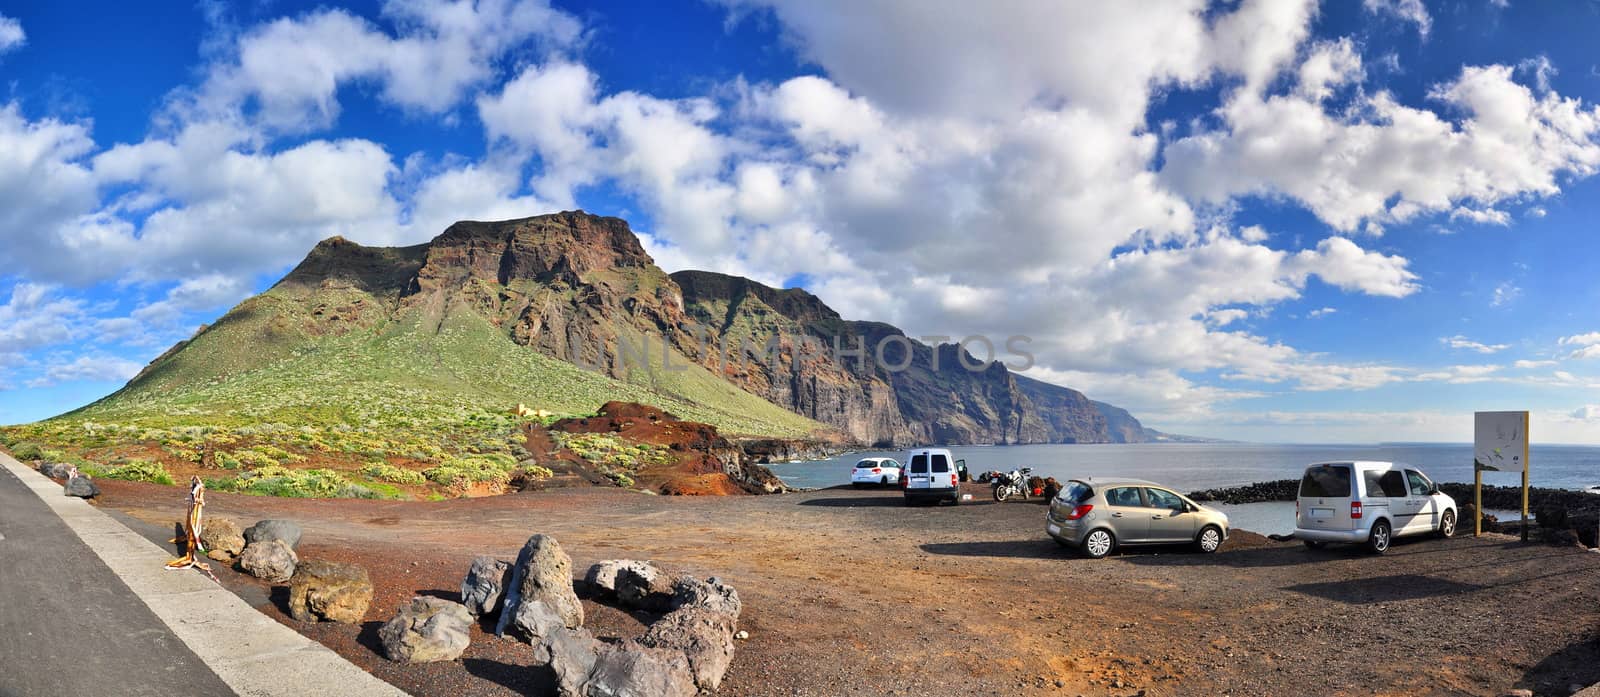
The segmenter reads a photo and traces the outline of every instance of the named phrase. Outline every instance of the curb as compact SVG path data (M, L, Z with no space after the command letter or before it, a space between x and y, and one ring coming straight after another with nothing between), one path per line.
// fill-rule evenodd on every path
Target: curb
M147 607L225 683L242 697L336 696L341 697L403 697L406 693L358 668L329 649L258 612L234 594L195 572L168 572L163 567L172 555L81 499L64 496L59 485L4 453L0 453L0 463L26 485L130 588Z

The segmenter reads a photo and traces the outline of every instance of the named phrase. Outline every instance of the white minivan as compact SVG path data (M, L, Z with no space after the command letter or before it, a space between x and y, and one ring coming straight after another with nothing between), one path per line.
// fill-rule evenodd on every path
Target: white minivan
M964 461L954 459L950 450L938 448L923 448L907 451L903 479L903 488L906 505L923 501L948 502L959 505L960 498L959 487L960 473L965 467Z
M1293 535L1314 550L1329 542L1365 544L1372 553L1383 554L1395 537L1434 533L1446 538L1453 536L1457 521L1457 503L1418 469L1388 462L1347 461L1312 464L1307 468L1301 482L1296 502L1296 528Z

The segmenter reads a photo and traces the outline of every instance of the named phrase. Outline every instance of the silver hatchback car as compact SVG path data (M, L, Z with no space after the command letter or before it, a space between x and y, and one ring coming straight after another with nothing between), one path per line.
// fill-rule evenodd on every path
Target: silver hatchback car
M1229 536L1229 518L1220 511L1200 505L1167 487L1144 480L1121 478L1070 480L1056 498L1051 501L1047 518L1046 532L1060 544L1076 548L1089 558L1102 558L1122 545L1190 543L1203 553L1215 552Z

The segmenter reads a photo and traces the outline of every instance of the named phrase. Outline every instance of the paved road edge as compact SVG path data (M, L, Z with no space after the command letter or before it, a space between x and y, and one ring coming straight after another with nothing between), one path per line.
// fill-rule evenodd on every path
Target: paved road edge
M6 454L0 452L0 464L13 473L61 519L217 676L242 697L260 697L333 695L355 697L402 697L405 693L355 666L324 646L263 615L235 595L193 570L167 571L162 568L171 555L81 499L64 496L60 486Z

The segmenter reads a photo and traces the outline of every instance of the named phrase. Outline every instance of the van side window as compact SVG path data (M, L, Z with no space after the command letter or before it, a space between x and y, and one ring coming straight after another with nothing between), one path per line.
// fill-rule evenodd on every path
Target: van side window
M1108 506L1144 507L1138 488L1130 487L1108 489L1106 496Z
M910 472L917 474L926 474L928 471L927 455L923 454L912 455L911 461Z
M948 473L950 470L949 460L944 454L935 454L931 456L933 473Z
M1366 496L1371 497L1386 497L1390 495L1382 488L1380 481L1384 473L1377 470L1367 470L1363 472L1363 478Z
M1408 494L1404 476L1399 470L1392 470L1384 473L1381 478L1380 483L1384 496L1393 497L1404 497Z
M1412 470L1406 470L1406 476L1410 485L1411 496L1426 496L1430 487L1427 479L1417 472Z

